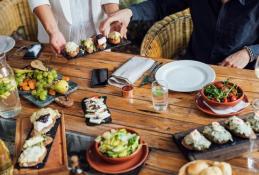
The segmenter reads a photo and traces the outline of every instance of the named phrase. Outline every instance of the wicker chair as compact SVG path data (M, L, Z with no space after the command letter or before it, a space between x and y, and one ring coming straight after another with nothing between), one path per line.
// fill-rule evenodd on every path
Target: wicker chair
M175 59L181 55L182 55L189 42L192 31L193 26L191 17L189 9L176 13L166 17L162 20L154 24L149 30L144 38L143 42L142 42L140 54L143 56L164 58Z
M1 0L0 3L0 35L11 35L18 31L23 33L24 37L24 39L29 40L36 40L37 32L37 25L36 20L29 7L28 2L27 0Z

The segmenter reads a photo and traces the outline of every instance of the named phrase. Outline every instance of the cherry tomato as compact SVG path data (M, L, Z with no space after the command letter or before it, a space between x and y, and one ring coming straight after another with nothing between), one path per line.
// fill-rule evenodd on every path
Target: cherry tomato
M224 86L225 85L221 82L217 82L214 84L218 89L222 89Z
M223 98L223 103L227 103L228 101L228 99L226 97L224 100Z
M232 97L231 95L231 100L232 102L237 100L237 97L233 95Z

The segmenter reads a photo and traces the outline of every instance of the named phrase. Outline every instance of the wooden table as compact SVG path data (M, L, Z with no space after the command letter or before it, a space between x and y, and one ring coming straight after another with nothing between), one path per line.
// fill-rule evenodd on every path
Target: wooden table
M170 92L169 97L169 108L167 112L158 112L153 109L152 105L150 85L147 85L141 88L136 87L134 90L134 99L131 101L121 97L121 91L117 88L109 86L102 88L90 88L89 84L92 69L97 68L108 68L110 74L119 67L119 66L133 56L127 54L108 52L102 52L90 55L86 57L73 60L67 60L61 56L55 57L53 53L49 47L45 47L39 58L44 61L56 69L62 74L71 77L71 80L79 84L79 90L70 96L75 100L75 105L71 108L62 108L54 104L49 106L64 111L65 115L66 130L77 132L92 136L96 136L106 130L113 128L127 127L135 129L148 144L152 149L148 159L140 174L145 175L155 175L176 174L180 167L187 162L172 140L172 134L183 131L213 122L219 120L219 118L214 118L201 112L195 107L194 100L195 93L182 93ZM107 102L112 114L113 123L94 127L90 127L85 124L85 119L80 104L81 100L85 97L93 96L95 95L103 95L108 97ZM256 78L253 71L212 66L216 72L217 76L217 80L224 80L229 77L243 88L250 101L259 97L259 82ZM8 63L14 67L23 67L31 61L22 59L22 54L13 52L8 58ZM38 109L33 105L22 99L22 104L23 108L20 116L29 115ZM231 164L239 166L245 166L244 158L236 158L229 161ZM20 46L30 44L29 42L19 41L16 46ZM172 60L164 59L154 59L166 63ZM251 111L250 106L245 112Z

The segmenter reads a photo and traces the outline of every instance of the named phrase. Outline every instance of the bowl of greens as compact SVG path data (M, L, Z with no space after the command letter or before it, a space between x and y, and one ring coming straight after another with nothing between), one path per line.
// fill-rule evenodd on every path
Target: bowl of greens
M101 159L109 163L115 164L122 163L128 161L132 159L141 151L142 143L139 135L133 130L129 129L122 128L120 129L113 129L109 131L104 132L101 136L98 136L95 140L95 148L97 153Z
M226 81L217 81L207 85L202 89L200 93L204 101L209 105L213 107L220 108L232 107L238 104L244 97L244 93L241 87L233 83L228 80L224 80Z

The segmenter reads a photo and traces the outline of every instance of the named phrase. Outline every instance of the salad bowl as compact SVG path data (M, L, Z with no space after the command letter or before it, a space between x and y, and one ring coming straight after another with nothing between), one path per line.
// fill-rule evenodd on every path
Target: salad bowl
M242 88L239 86L227 80L225 81L216 81L205 86L200 92L201 95L203 100L209 105L212 107L219 108L217 109L222 109L230 107L233 107L243 100L244 96L244 92Z
M94 148L98 156L103 160L108 163L114 164L118 164L126 162L134 158L138 155L141 150L143 143L138 133L131 129L121 128L119 129L113 129L105 132L100 136L98 137L97 138L94 144ZM100 150L102 145L104 146L102 147L107 147L107 152L103 151ZM111 145L113 144L106 144L112 142L117 142L118 144L114 146ZM127 144L121 145L124 144L120 141L118 141L122 139L125 142L127 142ZM120 154L125 154L122 152L128 152L128 154L122 155ZM104 141L98 141L98 138L100 138ZM108 138L109 140L106 139ZM131 140L133 139L134 141Z

